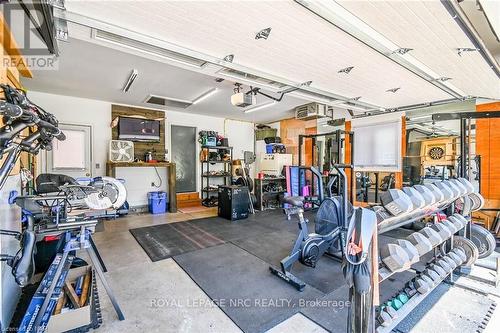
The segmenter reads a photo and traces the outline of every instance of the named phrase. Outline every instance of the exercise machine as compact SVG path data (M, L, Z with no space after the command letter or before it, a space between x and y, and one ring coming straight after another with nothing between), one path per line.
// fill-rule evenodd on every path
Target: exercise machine
M300 291L304 290L306 284L297 277L291 271L293 266L297 261L306 266L314 268L321 257L327 253L333 255L342 250L343 246L341 246L342 240L341 234L347 232L347 203L346 186L347 178L344 171L339 166L335 166L335 168L342 179L342 186L343 196L322 198L315 220L315 233L309 233L307 225L308 221L303 215L306 198L302 196L291 196L283 198L284 210L288 221L293 216L297 216L298 220L299 233L290 254L280 262L280 269L271 266L270 271L290 284ZM323 190L321 186L321 194Z

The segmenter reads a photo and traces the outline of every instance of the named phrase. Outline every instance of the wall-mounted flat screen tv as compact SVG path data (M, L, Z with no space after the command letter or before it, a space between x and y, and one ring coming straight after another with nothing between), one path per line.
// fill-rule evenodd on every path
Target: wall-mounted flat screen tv
M125 117L120 117L118 125L118 138L125 140L135 141L160 142L160 121L156 120L143 119L139 118Z

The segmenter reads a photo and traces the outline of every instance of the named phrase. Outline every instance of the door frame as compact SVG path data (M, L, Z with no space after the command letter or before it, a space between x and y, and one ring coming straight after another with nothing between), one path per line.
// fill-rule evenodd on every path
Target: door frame
M169 131L165 137L168 138L168 144L165 145L168 146L168 151L169 161L173 163L172 156L172 126L178 126L191 127L195 128L196 136L199 132L199 127L189 123L175 122L170 122L166 121L165 129ZM195 153L196 172L195 183L195 187L196 191L201 195L201 186L200 179L201 175L200 166L199 156L200 152L200 145L195 143L196 150Z
M93 177L94 172L93 157L93 126L89 124L66 123L59 123L59 126L67 126L84 127L88 127L89 131L90 138L89 143L90 141L89 152L89 160L90 166L89 171L91 175L87 177ZM50 160L49 155L52 152L46 151L40 155L41 159L40 163L41 167L40 173L47 173L49 169L49 164ZM59 169L63 173L65 169ZM67 170L77 170L75 169L66 169Z

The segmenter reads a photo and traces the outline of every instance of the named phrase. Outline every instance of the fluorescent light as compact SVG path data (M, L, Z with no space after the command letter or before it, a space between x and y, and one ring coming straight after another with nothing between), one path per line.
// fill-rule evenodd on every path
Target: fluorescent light
M92 37L96 40L126 48L162 58L185 65L200 68L204 67L207 63L205 61L170 50L150 44L149 44L133 39L115 34L110 32L97 29L92 29Z
M122 90L124 92L128 92L135 79L136 79L138 75L138 71L135 69L133 69L127 81Z
M196 104L206 99L216 93L218 90L217 88L213 88L206 92L201 95L193 100L192 103L192 104Z
M278 103L276 101L272 101L270 102L264 103L254 107L244 110L244 113L249 113L260 110L264 108L270 107L271 106Z

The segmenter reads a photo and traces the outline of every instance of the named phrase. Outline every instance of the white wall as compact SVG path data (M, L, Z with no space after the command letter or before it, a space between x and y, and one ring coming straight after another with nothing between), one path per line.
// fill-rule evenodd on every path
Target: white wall
M93 136L93 145L92 149L93 161L92 176L105 176L105 166L108 159L108 146L111 139L111 102L88 99L30 91L29 96L32 101L56 116L61 123L88 125L92 126ZM172 111L165 111L166 121L166 147L171 153L170 125L192 126L197 128L197 132L201 130L209 130L216 131L228 137L230 145L234 147L234 158L243 158L243 151L254 151L254 123L236 121L223 118ZM152 182L158 183L158 178L153 168L149 168L140 171L140 181L144 184L142 192L138 187L136 180L130 180L129 200L132 206L145 203L146 192L158 190L151 186ZM197 145L197 186L200 191L200 178L199 145ZM130 178L129 172L121 172L120 177ZM41 158L42 171L44 170L45 158Z
M48 112L52 113L56 116L60 123L83 125L90 125L92 128L92 176L104 176L106 172L106 162L108 159L108 146L111 135L110 125L111 121L111 104L107 102L81 98L43 93L31 91L27 93L31 101L43 108ZM41 158L42 170L45 171L44 164L45 152L40 152Z

